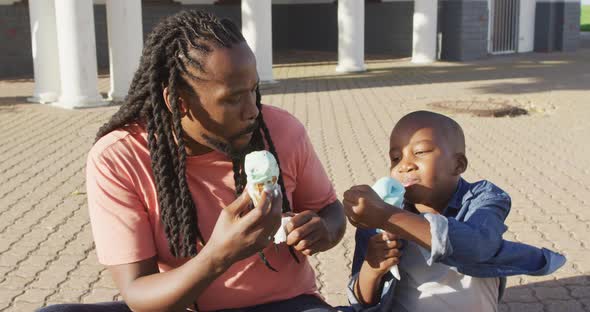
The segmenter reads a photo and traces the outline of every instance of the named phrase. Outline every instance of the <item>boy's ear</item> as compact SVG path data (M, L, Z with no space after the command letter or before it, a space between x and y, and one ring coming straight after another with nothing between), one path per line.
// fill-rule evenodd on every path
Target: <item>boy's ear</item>
M177 100L180 112L181 117L185 116L188 110L187 104L184 100L182 96L178 96ZM172 112L170 100L169 96L170 96L169 90L166 86L163 90L163 97L168 110Z
M457 153L455 156L456 163L455 164L454 173L455 175L459 175L463 174L466 170L468 165L468 161L467 158L464 153Z

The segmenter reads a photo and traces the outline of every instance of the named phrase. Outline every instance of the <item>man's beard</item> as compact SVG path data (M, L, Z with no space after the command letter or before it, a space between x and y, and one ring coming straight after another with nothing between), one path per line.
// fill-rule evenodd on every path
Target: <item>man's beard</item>
M226 155L232 159L242 159L247 154L253 150L252 143L251 141L245 146L241 149L237 149L232 146L232 142L244 135L255 131L259 131L259 124L257 120L254 124L246 128L230 138L226 141L223 141L216 138L211 137L206 134L202 134L202 138L212 147L216 150Z

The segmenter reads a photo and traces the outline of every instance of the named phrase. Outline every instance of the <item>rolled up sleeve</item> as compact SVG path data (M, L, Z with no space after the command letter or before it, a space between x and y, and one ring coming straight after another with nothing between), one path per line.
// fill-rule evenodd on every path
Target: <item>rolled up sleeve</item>
M433 259L449 264L474 264L487 262L495 256L502 246L503 242L502 234L507 230L504 221L509 212L511 203L510 198L506 193L499 193L492 196L484 196L474 201L471 205L475 207L466 217L463 223L454 218L447 218L447 234L448 238L446 244L442 244L441 250L444 250ZM435 221L435 229L438 225L438 232L444 233L444 222ZM444 236L439 241L445 242Z
M431 240L431 251L430 256L427 260L427 264L431 265L436 262L447 257L453 252L453 249L449 239L448 231L449 227L448 220L447 218L441 215L429 213L424 214L425 219L429 222L430 226Z

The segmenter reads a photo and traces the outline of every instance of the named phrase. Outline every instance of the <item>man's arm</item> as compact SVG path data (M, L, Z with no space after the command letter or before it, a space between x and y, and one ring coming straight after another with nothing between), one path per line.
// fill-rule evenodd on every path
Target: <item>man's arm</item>
M328 233L328 238L325 250L330 249L335 246L340 242L344 235L346 228L346 220L342 204L339 200L338 200L328 205L319 211L318 214L322 219L326 225Z
M287 244L292 246L297 250L308 256L332 248L340 242L346 229L346 220L344 214L343 207L340 201L336 201L326 206L317 212L309 210L301 212L293 217L286 227L288 235L287 240Z
M207 243L195 257L179 267L160 274L155 257L149 259L128 264L112 265L108 267L118 288L128 306L135 311L180 311L191 305L213 281L226 271L231 265L252 255L269 245L268 237L277 230L280 224L282 196L271 198L264 193L258 206L250 211L250 197L245 192L235 201L223 209Z
M134 263L110 266L108 268L127 305L135 311L180 311L187 307L191 307L200 294L218 277L227 270L229 264L216 258L216 254L208 251L207 245L199 254L184 265L167 272L159 273L156 259L152 258Z

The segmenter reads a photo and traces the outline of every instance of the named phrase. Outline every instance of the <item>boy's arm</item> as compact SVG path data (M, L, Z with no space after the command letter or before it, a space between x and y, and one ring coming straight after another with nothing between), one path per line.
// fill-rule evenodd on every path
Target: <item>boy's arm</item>
M524 244L506 241L501 237L507 228L504 222L509 212L511 203L510 198L505 192L495 190L481 189L470 199L466 215L458 219L435 214L416 215L385 203L367 186L356 186L344 193L344 207L350 222L357 226L381 228L389 232L396 233L405 239L413 241L430 250L430 258L427 263L440 262L457 267L465 274L479 277L506 276L519 274L540 275L550 274L565 263L565 257L546 249L542 249Z
M431 235L430 224L424 217L401 209L386 203L380 198L370 186L366 185L361 185L353 187L344 193L344 206L345 212L350 222L358 228L379 228L391 233L395 233L401 236L401 238L415 242L427 249L431 249Z
M472 201L470 210L467 217L461 222L453 218L447 218L441 215L431 214L417 215L390 205L382 201L374 191L368 186L357 186L344 193L344 207L350 222L357 226L381 228L389 232L398 234L403 238L414 242L431 251L431 258L428 262L439 261L452 256L458 263L471 264L484 262L494 256L502 245L502 235L506 229L504 222L510 208L510 199L506 193L497 193L477 197L477 202Z
M504 222L510 208L510 198L505 193L479 198L472 203L473 208L469 211L463 221L436 214L427 213L423 215L418 215L393 207L391 216L389 217L384 229L399 234L406 239L414 241L431 252L429 263L440 261L446 263L447 259L454 264L474 264L487 262L495 256L501 248L504 241L502 236L506 229Z
M370 298L376 300L363 300L367 297L367 292L363 291L362 294L359 290L359 280L366 282L371 282L370 274L368 275L363 273L367 264L365 258L369 245L370 238L378 232L374 229L357 229L355 233L355 247L352 262L352 276L347 288L349 302L354 311L362 311L366 312L373 311L378 311L379 306L375 306L379 301L382 290L382 277L374 278L374 285L368 287L373 288L375 293ZM390 287L385 287L388 288L383 290L388 291Z
M473 205L462 222L455 218L449 218L436 214L425 214L425 216L393 214L388 223L395 225L403 229L413 229L418 232L420 228L419 222L427 221L430 235L430 257L428 263L440 262L457 268L462 273L477 277L493 277L523 274L540 276L550 274L565 264L566 259L561 255L544 248L539 248L526 244L504 240L502 236L506 229L504 222L510 208L510 199L506 193L489 196L482 196L472 201ZM419 235L408 233L407 238L415 237ZM422 243L423 248L429 245Z
M369 240L378 232L374 229L357 229L355 233L355 240L354 255L352 261L352 275L347 288L348 300L353 310L366 312L381 311L390 311L388 304L390 293L395 284L391 275L387 274L375 280L375 295L372 295L375 301L371 300L371 304L361 299L368 295L364 291L361 296L357 291L359 284L359 278L366 281L370 279L360 278L363 270L367 263L365 260L369 246Z
M380 274L371 269L368 263L364 261L355 283L353 285L353 289L355 296L362 305L373 305L378 304L382 289L382 281L384 274Z
M431 223L423 216L419 215L391 206L389 208L392 212L386 223L383 225L382 229L388 232L398 234L404 239L415 242L426 249L431 250L432 244Z

